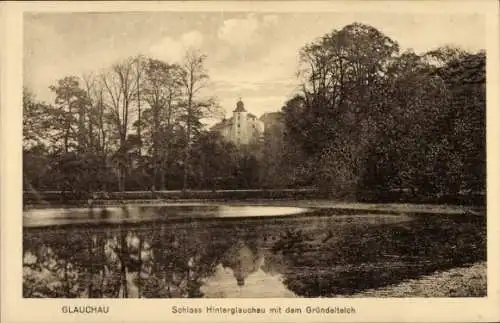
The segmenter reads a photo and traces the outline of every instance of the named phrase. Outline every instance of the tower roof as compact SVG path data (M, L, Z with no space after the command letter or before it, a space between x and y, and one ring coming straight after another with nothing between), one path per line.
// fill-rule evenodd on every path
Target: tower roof
M241 99L237 102L236 107L236 109L232 111L235 112L246 112L245 107L244 109L244 104Z

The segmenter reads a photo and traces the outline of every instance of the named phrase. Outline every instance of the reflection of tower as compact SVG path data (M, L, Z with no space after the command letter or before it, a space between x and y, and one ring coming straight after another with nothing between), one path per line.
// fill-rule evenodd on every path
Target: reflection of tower
M232 247L227 255L228 265L232 270L238 286L242 287L245 283L245 278L259 269L260 266L259 257L255 255L253 251L243 242L240 241Z

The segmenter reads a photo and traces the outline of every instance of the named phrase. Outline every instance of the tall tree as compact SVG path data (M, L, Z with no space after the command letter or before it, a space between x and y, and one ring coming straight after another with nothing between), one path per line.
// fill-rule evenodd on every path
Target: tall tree
M145 88L143 94L150 108L146 111L145 126L150 136L153 173L152 180L152 185L153 191L156 187L158 172L159 169L160 173L160 189L165 189L165 169L169 162L171 151L172 137L174 133L173 129L174 119L178 114L178 106L182 91L181 67L177 65L171 65L162 61L153 59L149 59L145 74L146 74Z
M442 136L446 138L447 159L444 163L444 168L449 176L439 178L447 180L442 185L452 194L461 190L484 191L486 187L486 64L486 56L484 52L462 54L456 58L447 61L446 65L437 69L437 74L442 78L447 90L447 102L446 109L441 115L441 129L446 129Z
M133 112L133 103L136 98L138 84L134 72L135 59L128 59L120 63L114 64L107 73L100 75L105 89L105 103L109 109L109 116L111 123L114 127L114 134L117 140L117 148L115 158L117 165L118 174L117 174L119 191L125 191L125 186L126 176L128 169L128 156L130 146L127 140Z
M198 132L201 127L201 119L211 114L217 113L219 108L215 103L215 99L204 97L202 90L207 87L209 78L204 65L207 56L202 54L195 50L188 50L185 56L182 66L182 81L184 97L183 104L184 109L185 137L185 145L183 163L183 190L185 191L188 186L188 177L190 169L189 165L189 161L193 136L193 132Z
M49 113L51 112L52 108L46 104L41 102L37 102L35 96L26 87L23 90L23 148L28 149L35 146L42 145L46 145L49 143L47 139L50 127L50 117Z
M304 106L297 106L302 110L298 113L303 128L294 130L301 135L300 147L309 155L317 159L316 163L319 167L316 175L317 181L325 182L328 178L337 178L325 184L335 191L344 190L355 191L362 177L363 159L366 150L375 138L374 119L382 107L379 100L379 94L383 87L383 76L391 59L399 52L398 44L373 27L366 25L355 23L326 35L316 42L305 46L300 52L301 64L300 75L303 81L303 90ZM322 163L332 158L338 162L338 167ZM336 188L335 184L345 182L345 186ZM330 176L324 176L327 170L334 171ZM345 181L339 181L338 176L345 176Z
M66 153L77 148L84 149L86 144L87 136L85 125L85 120L87 112L87 97L85 92L80 86L79 78L75 76L69 76L58 81L57 84L49 87L56 94L55 102L55 110L52 111L53 121L53 126L58 134L54 137L62 140L62 150Z
M136 94L137 114L138 119L136 124L137 136L139 145L139 149L138 153L140 158L142 152L142 124L141 119L142 115L141 104L142 99L141 90L145 87L144 80L145 79L143 76L146 71L148 62L146 58L141 55L134 58L135 71L134 69L136 87Z
M94 74L88 74L83 77L84 83L89 105L88 114L88 133L91 150L99 154L105 155L109 149L109 139L110 125L108 116L109 112L105 103L105 89L103 81Z
M193 151L191 157L191 164L197 179L198 188L217 188L218 185L223 187L228 184L232 178L233 173L238 164L239 156L236 146L231 143L226 141L219 133L213 132L202 132L197 137L193 144Z
M427 167L437 155L437 146L433 142L441 137L435 135L441 130L436 121L440 120L442 113L441 109L446 103L446 95L444 85L440 78L432 75L432 67L420 56L408 50L392 60L384 77L384 89L380 93L380 101L384 108L376 120L378 133L374 142L367 151L366 158L366 169L363 181L364 188L383 192L394 188L405 187L414 191L418 189L419 183L432 183L425 177L434 169Z

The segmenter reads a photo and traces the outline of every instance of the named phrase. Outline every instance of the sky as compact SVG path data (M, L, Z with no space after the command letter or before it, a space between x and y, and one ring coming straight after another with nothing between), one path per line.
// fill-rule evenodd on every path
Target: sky
M298 51L306 44L334 30L354 22L369 24L399 43L401 50L412 49L419 53L444 45L455 45L470 51L477 51L485 48L485 24L482 16L473 14L412 14L328 12L318 13L276 12L140 12L118 13L30 13L24 15L24 84L42 101L53 102L54 98L48 87L59 79L69 75L81 76L108 67L124 58L140 54L173 62L181 60L186 48L195 48L207 54L206 68L210 77L210 93L217 97L227 116L231 115L237 101L241 97L248 111L259 116L266 112L278 111L297 88Z

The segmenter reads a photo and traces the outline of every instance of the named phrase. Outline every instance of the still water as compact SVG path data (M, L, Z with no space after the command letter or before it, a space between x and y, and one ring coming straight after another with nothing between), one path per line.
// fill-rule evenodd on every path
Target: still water
M101 209L59 209L31 210L24 213L23 297L158 298L205 297L335 297L394 283L439 269L479 260L485 257L484 223L475 219L445 215L423 215L353 210L310 209L289 207L202 205L139 206Z

